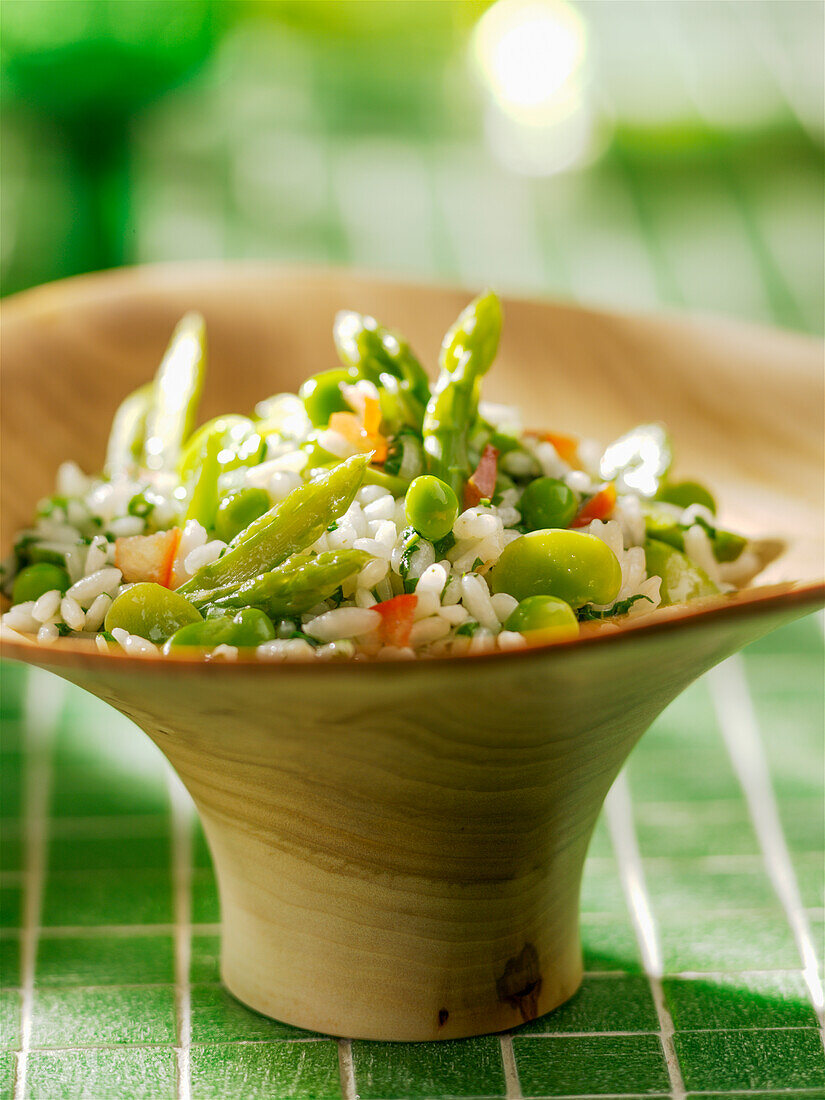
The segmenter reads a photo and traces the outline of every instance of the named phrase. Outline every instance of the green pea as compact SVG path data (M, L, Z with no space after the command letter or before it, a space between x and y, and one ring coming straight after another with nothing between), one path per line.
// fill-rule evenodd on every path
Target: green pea
M147 582L142 582L133 585L117 596L108 611L104 622L105 630L110 633L116 628L121 628L157 644L164 641L185 625L201 621L201 614L185 597L158 584Z
M271 503L269 495L264 489L251 487L239 490L223 498L218 508L215 523L216 536L223 541L228 542L255 520L269 510Z
M563 481L548 477L540 477L530 483L525 489L521 497L520 508L524 524L531 530L554 528L567 528L578 510L578 501L574 493Z
M661 577L662 581L660 591L662 607L685 602L692 599L718 594L718 588L703 570L692 562L685 554L668 544L655 539L648 539L645 543L646 568L649 575Z
M431 541L440 540L450 533L459 512L458 499L452 487L434 475L421 475L412 481L406 494L405 507L407 521L422 537Z
M183 646L189 646L210 649L223 644L242 648L255 647L274 638L276 633L273 623L264 612L256 608L245 608L232 617L225 615L187 624L179 629L165 644L164 651L168 653L170 649Z
M605 543L591 535L575 531L555 529L536 531L523 535L506 546L491 573L493 593L506 592L519 600L538 595L553 595L576 607L589 603L608 604L615 600L621 585L621 568L615 555Z
M716 515L716 503L714 498L708 490L699 483L692 481L684 481L676 483L667 483L660 487L655 499L672 504L684 509L696 504L700 505L708 509L712 514Z
M353 384L359 377L357 370L338 368L319 373L307 379L300 387L298 395L303 401L308 416L315 427L326 427L332 414L337 411L351 411L341 391L341 384Z
M577 637L579 633L579 623L569 603L552 596L537 595L523 599L505 622L505 629L527 635L531 641L556 641Z
M63 593L70 587L70 580L65 569L57 565L45 562L40 562L26 567L18 573L14 581L12 596L14 604L36 600L42 595L49 591L58 590Z

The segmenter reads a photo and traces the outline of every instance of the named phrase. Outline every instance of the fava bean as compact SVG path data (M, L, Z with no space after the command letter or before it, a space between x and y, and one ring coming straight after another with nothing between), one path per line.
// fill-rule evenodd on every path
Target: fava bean
M570 605L564 601L552 596L537 595L523 599L505 622L505 629L523 634L532 642L547 641L557 641L577 637L579 633L578 621Z
M607 604L614 602L621 586L621 568L615 555L605 543L593 536L581 532L555 529L535 531L520 537L506 546L491 574L493 593L506 592L520 600L537 595L553 595L575 607L588 603Z
M71 584L65 569L57 565L46 562L39 562L23 568L15 577L12 593L12 603L16 604L29 601L36 601L39 597L47 592L55 590L65 593Z
M648 539L645 543L645 554L647 571L650 576L659 576L662 580L660 591L662 606L677 604L696 598L718 594L718 588L705 572L680 551L668 544L655 539Z
M694 481L683 481L675 483L666 483L660 487L656 495L657 500L672 504L684 509L696 504L706 507L714 516L716 512L716 503L714 497L704 486Z
M132 634L145 638L154 643L161 643L174 634L182 627L201 620L201 613L183 596L156 583L142 582L133 585L118 595L107 612L104 625L106 631L110 633L116 628L121 628Z
M164 647L164 652L183 646L190 646L210 649L220 645L229 645L241 648L255 647L275 638L276 632L273 623L264 612L256 608L247 608L230 617L225 615L187 624L179 629L167 641Z

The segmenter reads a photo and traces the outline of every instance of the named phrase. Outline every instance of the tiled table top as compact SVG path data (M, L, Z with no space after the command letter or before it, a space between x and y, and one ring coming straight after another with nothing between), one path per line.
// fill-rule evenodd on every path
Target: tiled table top
M3 665L1 941L2 1097L189 1098L381 1100L691 1095L825 1097L825 1052L822 1034L823 864L822 621L811 617L756 644L697 683L664 713L635 750L599 821L586 869L581 911L586 975L581 991L563 1008L510 1034L435 1045L337 1041L265 1019L237 1003L219 983L219 905L208 852L187 798L157 750L137 729L106 706L49 675Z
M336 1041L263 1019L231 999L218 982L219 908L209 857L187 799L148 740L114 712L56 680L3 666L0 881L0 1098L307 1100L674 1096L825 1098L825 1054L822 1037L823 873L823 638L821 618L810 618L764 640L693 686L647 732L610 797L586 865L581 921L587 973L580 994L557 1012L509 1036L420 1045ZM790 123L776 145L711 143L716 155L651 157L622 139L590 170L535 181L506 174L477 145L439 129L377 135L334 132L318 81L257 28L254 46L235 44L206 83L169 100L135 128L133 233L137 260L227 255L333 262L641 309L714 309L752 320L822 332L822 134ZM690 4L590 5L587 13L607 19L601 58L621 86L629 36L658 21L663 72L700 99L708 88L690 76L706 53ZM712 8L738 58L798 117L794 75L806 71L784 41L790 4L716 4ZM20 194L35 196L38 226L44 207L28 180L52 145L35 142L20 173ZM807 18L817 5L795 4L794 19Z

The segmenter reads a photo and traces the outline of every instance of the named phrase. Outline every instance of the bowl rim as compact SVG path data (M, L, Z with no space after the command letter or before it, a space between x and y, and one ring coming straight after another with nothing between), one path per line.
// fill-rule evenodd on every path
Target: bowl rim
M712 625L721 619L745 618L791 608L801 614L825 606L825 579L748 587L726 595L655 610L637 619L563 641L537 643L516 650L438 657L318 661L312 660L270 661L240 654L234 661L214 660L182 654L135 657L118 651L101 653L84 640L59 639L57 643L42 646L33 640L21 642L0 636L0 657L29 664L62 667L83 665L93 672L114 666L125 671L137 668L187 670L229 668L280 670L339 670L346 666L395 669L449 664L464 667L483 661L499 662L566 654L588 647L620 644L620 639L637 637L643 639L681 627ZM464 282L423 278L341 265L278 262L263 259L237 260L168 261L127 265L75 275L26 288L0 300L0 315L5 322L48 307L55 295L82 296L88 287L99 294L111 285L150 282L156 285L188 279L214 282L228 275L240 278L266 275L316 278L331 277L384 283L388 286L427 288L446 291L468 290ZM618 310L535 293L515 292L504 296L585 316L610 317L689 327L698 322L724 329L762 331L820 348L824 342L812 335L708 312L665 310Z
M81 641L79 645L66 638L45 646L33 641L21 642L0 638L0 657L28 664L61 667L82 666L92 672L111 670L173 670L177 672L220 669L223 676L230 669L259 670L256 675L310 670L317 675L321 669L338 672L344 668L389 670L454 666L463 668L482 662L509 662L531 658L548 658L608 645L629 644L628 639L646 639L670 633L675 629L712 626L722 621L740 620L784 610L803 615L825 606L825 585L824 581L802 584L789 582L768 586L757 586L724 596L654 610L648 615L608 630L562 641L538 643L514 650L472 654L380 660L376 658L331 660L296 660L271 661L239 654L235 660L216 660L184 654L133 656L118 651L105 653L87 648L92 642Z

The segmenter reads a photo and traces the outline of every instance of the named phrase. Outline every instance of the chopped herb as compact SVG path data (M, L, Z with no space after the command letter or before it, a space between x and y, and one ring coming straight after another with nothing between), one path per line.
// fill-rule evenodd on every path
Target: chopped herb
M413 593L415 590L418 582L418 578L410 578L408 577L403 580L404 593L409 594Z
M650 598L641 594L637 594L624 600L618 601L607 610L600 611L586 605L578 610L577 614L580 621L604 620L626 614L637 601L642 600L653 602Z
M409 526L402 531L403 547L398 570L401 577L406 579L412 564L412 555L421 538L420 534L413 527Z
M490 507L492 502L490 497L484 497L479 500L479 506L486 507Z
M59 636L63 637L68 635L72 633L72 629L67 624L63 623L56 624Z
M324 644L299 630L295 630L290 634L285 636L279 635L278 640L283 640L300 639L310 644L314 648Z
M336 521L329 524L327 528L326 527L327 532L333 532L337 530L339 525Z
M473 563L471 571L475 572L484 564L482 559L478 556Z
M434 550L437 559L441 559L445 556L447 552L455 546L456 542L455 535L451 531L441 539L433 543Z
M147 500L145 493L139 492L130 499L127 509L129 515L141 518L145 518L149 516L156 506L152 501Z
M480 622L473 620L467 620L456 628L455 635L468 636L472 637L480 627Z

